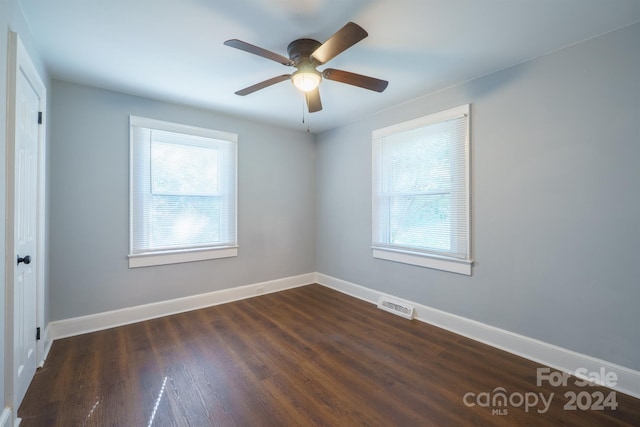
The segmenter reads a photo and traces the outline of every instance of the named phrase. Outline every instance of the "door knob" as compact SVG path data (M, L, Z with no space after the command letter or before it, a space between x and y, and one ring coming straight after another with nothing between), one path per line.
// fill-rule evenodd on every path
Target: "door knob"
M31 257L28 255L23 258L18 255L17 260L17 264L23 263L27 265L31 263Z

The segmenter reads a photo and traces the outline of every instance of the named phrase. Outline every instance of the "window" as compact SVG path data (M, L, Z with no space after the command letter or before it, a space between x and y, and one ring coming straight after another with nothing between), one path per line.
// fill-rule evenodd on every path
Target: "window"
M472 262L470 256L469 179L469 104L373 132L373 257L470 275Z
M236 225L236 167L237 135L216 131L133 116L130 116L130 243L129 268L237 256Z

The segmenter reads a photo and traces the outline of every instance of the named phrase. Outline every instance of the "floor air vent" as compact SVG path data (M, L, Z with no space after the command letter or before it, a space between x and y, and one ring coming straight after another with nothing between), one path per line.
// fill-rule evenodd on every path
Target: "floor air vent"
M385 296L381 296L378 302L377 307L381 309L400 316L408 319L412 319L414 314L414 307L405 303Z

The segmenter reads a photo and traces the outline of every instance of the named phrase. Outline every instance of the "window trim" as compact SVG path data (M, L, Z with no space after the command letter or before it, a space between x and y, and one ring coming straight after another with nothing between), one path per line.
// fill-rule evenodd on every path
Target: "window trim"
M466 259L442 255L424 251L414 250L408 247L387 246L383 244L372 243L371 247L374 258L445 271L466 275L471 275L473 262L471 255L471 179L470 156L470 104L457 107L373 131L372 136L372 151L376 141L384 137L417 128L460 117L467 117L467 123L465 142L465 162L466 176L464 185L466 189L466 218L467 236ZM375 208L375 201L377 192L375 171L379 168L375 163L377 159L372 154L372 213ZM375 243L375 237L382 231L376 227L376 222L372 220L372 236ZM459 227L459 219L454 226Z
M226 258L238 256L237 233L237 206L238 202L237 191L237 182L238 178L237 169L238 158L237 153L238 134L230 133L211 129L180 124L131 115L129 119L129 164L129 252L128 256L129 268L133 268ZM134 226L133 221L134 214L133 210L134 204L134 184L133 180L135 163L134 158L134 143L132 126L179 133L227 141L235 144L234 165L235 175L233 185L235 189L234 206L235 217L234 226L235 244L227 245L195 247L188 248L160 250L133 253Z
M129 255L129 268L145 267L150 266L171 264L225 258L236 257L238 254L238 246L233 247L221 247L201 249L190 249L174 250L150 253L142 253Z
M439 256L432 254L428 254L417 252L399 250L395 249L372 246L372 250L373 258L428 268L461 274L470 276L473 260L464 260L451 257Z

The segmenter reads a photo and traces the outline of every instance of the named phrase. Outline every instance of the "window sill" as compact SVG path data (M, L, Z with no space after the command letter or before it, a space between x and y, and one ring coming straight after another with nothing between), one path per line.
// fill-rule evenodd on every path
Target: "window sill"
M193 250L188 250L170 251L154 253L148 253L129 255L129 268L134 268L161 265L190 262L215 259L234 257L238 255L238 247L225 247L223 248L213 248Z
M380 259L434 269L456 273L470 276L473 260L461 260L456 258L442 257L414 252L402 251L384 248L373 247L373 258Z

